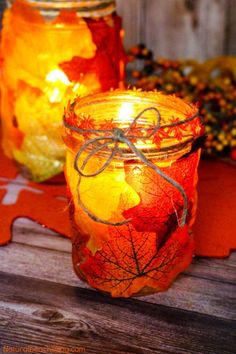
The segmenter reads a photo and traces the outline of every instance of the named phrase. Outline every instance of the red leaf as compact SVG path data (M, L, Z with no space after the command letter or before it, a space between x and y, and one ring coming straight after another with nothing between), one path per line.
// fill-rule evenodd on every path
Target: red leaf
M168 132L171 137L175 138L180 141L182 140L184 134L184 130L185 132L187 128L187 125L182 124L180 125L172 126L168 128ZM171 119L171 123L178 123L180 119L172 117L174 118Z
M158 149L159 147L160 149L161 145L162 140L169 137L168 133L162 128L161 127L153 137L153 143L155 143Z
M87 253L87 258L85 262L81 264L80 268L87 279L91 286L101 290L111 292L112 296L117 297L121 296L126 297L136 294L143 291L153 289L160 291L165 290L176 276L190 264L192 258L193 242L189 237L186 227L178 229L169 239L160 250L157 246L157 237L155 233L143 232L137 232L130 224L120 227L110 227L110 240L105 243L101 250L97 251L95 255Z
M99 129L102 130L107 130L112 131L116 126L116 125L113 120L114 119L109 119L111 120L106 120L102 123L99 124ZM106 134L108 134L107 132Z
M165 180L153 170L145 166L140 166L140 173L137 173L136 168L129 164L126 164L125 169L127 183L129 183L140 196L140 201L139 205L124 211L123 215L127 219L132 219L132 224L137 231L157 232L161 241L161 236L164 237L174 230L178 224L177 217L180 220L183 210L183 199L179 191L175 187ZM192 206L194 201L195 191L193 187L196 183L195 178L195 173L199 158L197 152L188 156L187 158L178 160L169 167L162 168L162 171L181 185L184 189L188 199L188 211L190 217Z
M113 88L117 88L119 81L119 60L124 60L123 55L124 57L122 46L119 35L120 29L120 20L118 16L113 16L114 26L110 26L103 20L96 21L87 19L86 22L92 34L93 41L97 47L96 55L90 59L75 56L69 61L61 63L60 66L65 73L71 81L81 82L86 74L96 74L100 82L103 91Z

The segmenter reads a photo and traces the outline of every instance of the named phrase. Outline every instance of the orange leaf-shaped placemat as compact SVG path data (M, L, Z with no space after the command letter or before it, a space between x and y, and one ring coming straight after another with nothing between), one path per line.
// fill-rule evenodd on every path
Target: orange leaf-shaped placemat
M29 181L20 175L13 162L4 156L0 149L0 236L0 245L8 243L11 239L11 228L14 220L20 217L25 217L31 219L48 228L69 237L70 235L70 228L69 215L67 205L66 190L64 178L57 178L54 182L40 184Z
M193 228L196 245L195 253L199 256L222 257L228 256L231 250L236 250L236 166L224 162L218 161L205 160L200 162L199 174L198 195L199 195L197 216L195 224Z

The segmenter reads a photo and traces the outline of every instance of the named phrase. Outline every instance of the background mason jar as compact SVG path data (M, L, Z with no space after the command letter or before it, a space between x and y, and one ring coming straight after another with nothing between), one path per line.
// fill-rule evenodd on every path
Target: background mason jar
M16 0L9 2L10 9L6 11L3 21L2 42L3 67L2 74L2 101L1 106L3 133L3 148L6 155L16 160L25 174L36 181L43 181L61 172L64 165L65 149L62 140L62 115L68 101L77 95L82 96L94 92L104 91L113 88L117 88L121 79L121 68L123 68L124 55L120 37L121 23L120 19L115 12L115 1L111 0L44 1L36 0L25 2Z

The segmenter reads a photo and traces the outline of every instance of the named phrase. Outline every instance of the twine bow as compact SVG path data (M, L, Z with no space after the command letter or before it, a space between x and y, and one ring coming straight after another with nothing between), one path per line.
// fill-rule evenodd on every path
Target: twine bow
M134 119L128 128L124 129L119 128L115 128L111 130L103 129L83 129L69 124L64 117L64 126L69 129L78 133L86 133L97 134L104 133L104 135L95 137L88 140L81 146L75 157L74 166L79 175L78 186L77 184L78 198L78 202L80 206L87 215L96 222L114 226L121 226L130 222L132 219L128 219L114 223L106 220L101 219L96 216L90 211L86 207L81 200L79 188L80 186L81 177L93 177L98 175L104 171L110 164L114 158L119 152L119 143L126 144L130 149L139 159L145 165L151 168L160 176L178 190L183 199L183 210L179 225L182 227L186 224L187 210L188 206L187 197L183 187L177 182L166 174L158 167L148 159L146 158L145 154L138 149L131 140L148 140L161 128L177 126L191 121L200 116L196 114L184 120L161 126L161 116L159 110L154 107L150 107L141 111ZM113 145L109 156L102 166L96 172L87 175L84 170L90 159L98 152L111 146ZM157 115L157 124L152 128L134 128L137 121L144 113L152 111ZM79 167L79 162L82 154L88 147L92 147L92 149L88 154L82 163L81 167ZM131 130L136 131L148 132L143 136L131 134Z

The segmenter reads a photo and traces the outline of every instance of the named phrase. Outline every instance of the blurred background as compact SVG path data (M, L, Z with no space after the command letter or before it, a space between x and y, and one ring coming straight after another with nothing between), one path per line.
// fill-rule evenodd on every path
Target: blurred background
M125 31L125 45L127 49L138 43L143 43L154 52L154 57L167 57L171 59L191 58L199 60L204 60L216 56L224 54L231 55L236 55L236 0L117 0L118 12L123 17L123 24Z

